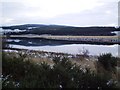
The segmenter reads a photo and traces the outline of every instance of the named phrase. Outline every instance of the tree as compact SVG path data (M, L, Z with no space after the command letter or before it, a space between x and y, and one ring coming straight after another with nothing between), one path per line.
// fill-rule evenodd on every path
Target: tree
M8 37L9 39L9 35L5 35L2 39L2 49L6 49L9 48L9 44L7 42Z

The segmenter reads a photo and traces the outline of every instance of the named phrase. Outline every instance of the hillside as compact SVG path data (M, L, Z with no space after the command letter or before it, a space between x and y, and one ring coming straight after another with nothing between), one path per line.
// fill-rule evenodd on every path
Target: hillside
M71 35L75 36L77 35L92 36L112 36L117 34L113 33L110 32L119 31L119 28L111 27L78 27L68 26L54 25L50 25L34 24L26 24L24 25L8 26L4 26L1 28L5 30L9 29L13 31L14 32L8 32L5 34L11 35L15 35L30 34L35 34L40 35L44 34L55 35ZM18 32L14 31L15 29L22 30Z

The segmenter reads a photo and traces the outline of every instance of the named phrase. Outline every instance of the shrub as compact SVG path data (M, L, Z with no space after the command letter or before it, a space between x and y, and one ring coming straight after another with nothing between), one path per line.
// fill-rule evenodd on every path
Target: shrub
M64 58L60 60L59 58L55 58L53 61L56 63L52 67L46 63L45 62L37 64L33 63L32 63L28 60L29 61L24 61L22 57L22 60L21 57L17 58L12 58L4 54L3 55L3 75L2 80L3 88L86 88L97 88L95 89L102 88L115 88L115 84L113 82L109 84L106 84L109 82L110 78L105 78L102 76L100 76L92 72L88 69L87 68L85 69L81 68L81 67L71 63L68 58Z
M98 60L103 66L106 70L111 70L113 67L114 69L116 65L117 67L117 62L118 58L114 57L109 53L107 54L103 54L98 57Z

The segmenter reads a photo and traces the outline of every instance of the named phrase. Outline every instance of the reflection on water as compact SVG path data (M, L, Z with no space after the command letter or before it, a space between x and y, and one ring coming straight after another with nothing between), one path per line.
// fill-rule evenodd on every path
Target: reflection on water
M15 48L19 48L33 50L49 51L52 52L61 52L65 53L76 54L81 53L79 52L83 50L83 48L88 50L90 55L98 55L104 53L112 53L112 55L117 56L118 56L118 46L120 46L116 44L114 45L97 45L83 44L75 44L61 45L52 46L48 45L44 46L28 46L18 45L10 44L11 47Z
M120 36L120 31L114 31L110 33L114 33L118 36Z

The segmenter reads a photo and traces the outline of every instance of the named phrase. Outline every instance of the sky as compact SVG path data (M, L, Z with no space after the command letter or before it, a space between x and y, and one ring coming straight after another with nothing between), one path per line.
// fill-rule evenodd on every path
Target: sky
M48 24L46 25L53 24L59 25L78 26L117 26L118 24L118 1L120 0L1 0L0 3L0 12L1 10L0 19L0 24L5 26L6 25L12 25L29 24Z

